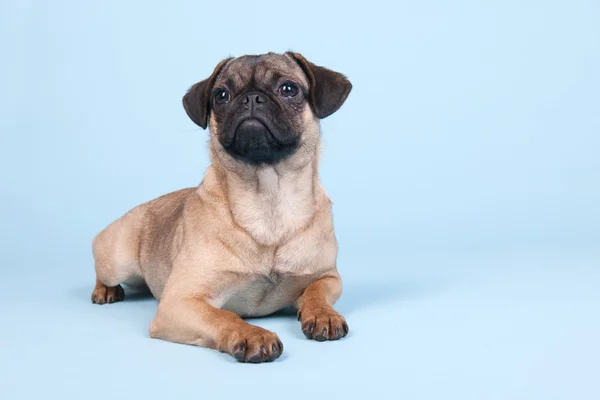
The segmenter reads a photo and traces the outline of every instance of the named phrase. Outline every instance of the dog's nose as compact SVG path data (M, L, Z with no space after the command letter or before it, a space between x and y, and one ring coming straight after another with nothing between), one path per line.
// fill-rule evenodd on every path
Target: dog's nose
M265 102L264 95L257 93L253 92L246 95L243 101L244 106L249 109L252 109L259 106Z

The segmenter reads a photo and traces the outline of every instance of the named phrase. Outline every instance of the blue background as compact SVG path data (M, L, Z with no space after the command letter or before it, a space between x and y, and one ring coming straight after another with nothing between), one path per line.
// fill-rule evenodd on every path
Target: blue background
M141 398L281 398L534 399L600 399L600 154L600 2L591 1L460 1L278 2L2 1L0 6L0 131L0 388L3 400L60 396L68 399ZM347 74L355 88L341 111L323 121L324 150L321 176L333 200L345 292L337 307L347 318L352 335L336 343L318 343L305 340L294 317L280 316L253 321L279 334L287 350L277 363L245 366L218 352L150 339L146 333L156 308L155 300L136 295L114 306L93 306L89 299L94 282L91 240L98 231L133 206L173 190L198 184L208 163L206 133L187 119L180 100L190 85L209 76L216 63L227 56L290 50L302 52L309 60Z

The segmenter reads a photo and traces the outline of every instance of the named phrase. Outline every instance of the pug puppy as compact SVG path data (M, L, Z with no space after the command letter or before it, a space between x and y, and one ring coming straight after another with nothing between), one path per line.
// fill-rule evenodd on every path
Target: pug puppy
M349 334L346 320L332 307L342 293L342 282L336 266L337 243L333 228L331 202L319 179L320 120L337 111L349 95L352 85L344 75L311 63L298 53L288 52L225 59L219 63L210 77L192 86L183 98L183 105L190 119L205 130L209 126L211 162L200 185L170 193L132 209L98 234L92 242L97 281L92 294L92 303L103 304L124 300L122 285L147 286L160 304L150 327L150 336L173 342L209 347L231 354L237 361L255 363L273 361L282 354L283 345L275 333L247 323L241 318L264 316L291 305L297 310L301 328L307 338L319 341L337 340Z

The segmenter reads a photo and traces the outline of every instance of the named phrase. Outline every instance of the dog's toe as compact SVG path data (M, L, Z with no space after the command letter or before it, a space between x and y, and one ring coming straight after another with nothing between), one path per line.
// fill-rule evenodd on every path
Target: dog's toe
M299 315L299 317L304 335L308 338L318 341L325 341L338 340L346 336L349 330L345 319L333 309L316 309L314 310L303 310Z
M229 343L234 343L233 348L227 350L237 361L248 363L255 363L270 362L278 358L283 353L283 346L276 334L259 327L248 325L247 328L240 332L232 332L233 340Z
M99 304L112 303L124 300L124 292L123 288L119 285L113 287L109 287L99 282L97 282L91 297L92 303Z

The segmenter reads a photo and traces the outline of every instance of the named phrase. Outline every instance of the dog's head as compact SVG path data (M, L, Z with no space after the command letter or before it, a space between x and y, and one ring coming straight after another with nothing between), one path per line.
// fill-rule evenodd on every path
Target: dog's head
M229 58L219 63L210 77L192 86L183 98L184 107L191 120L204 129L210 126L211 144L215 150L221 151L235 162L256 165L275 164L293 155L303 146L307 152L315 151L319 138L319 120L332 114L340 108L351 91L352 85L342 74L313 64L297 53L288 52L284 54L269 53L264 55Z

